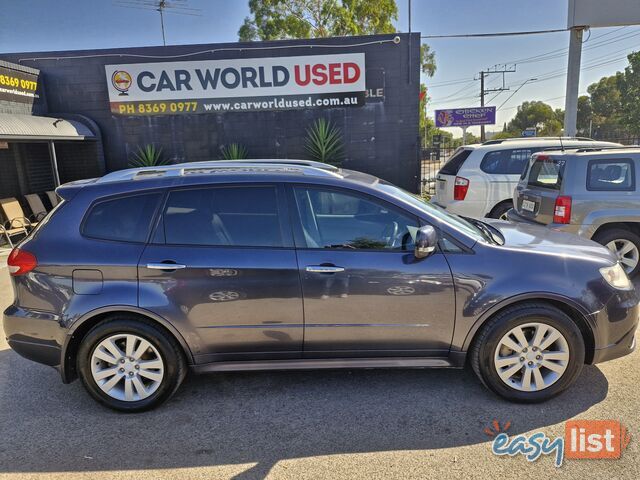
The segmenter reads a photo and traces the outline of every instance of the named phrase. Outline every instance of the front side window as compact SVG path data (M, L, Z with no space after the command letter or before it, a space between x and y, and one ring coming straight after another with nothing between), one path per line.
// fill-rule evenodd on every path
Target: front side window
M177 190L170 193L163 215L163 223L166 243L177 245L225 246L266 247L279 247L283 245L282 234L277 204L277 191L275 186L234 186Z
M587 182L587 189L594 191L633 191L635 188L635 174L632 161L628 159L622 159L620 160L591 160L588 165Z
M483 172L493 174L504 174L521 175L528 165L528 161L533 153L540 151L540 148L527 148L523 149L508 149L489 152L483 157L480 167Z
M161 193L154 193L122 197L98 202L91 209L84 222L82 230L83 235L98 239L131 242L145 242L149 233L151 222L161 197Z
M302 242L309 248L329 248L375 250L413 250L415 234L419 224L417 218L370 198L346 191L315 188L297 187L293 191L300 220L303 238Z

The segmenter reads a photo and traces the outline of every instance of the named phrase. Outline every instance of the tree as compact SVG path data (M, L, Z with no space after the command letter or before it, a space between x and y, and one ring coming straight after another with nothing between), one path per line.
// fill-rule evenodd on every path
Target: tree
M587 89L590 99L593 121L599 125L616 125L620 122L621 106L621 93L619 87L619 74L607 77L603 77L597 82L590 85Z
M527 128L533 127L537 127L537 134L543 136L553 136L560 135L562 130L564 113L560 108L554 111L552 107L545 103L540 101L524 101L518 108L516 115L509 123L507 128L508 132L519 137L521 132Z
M435 53L428 44L421 44L420 54L421 70L426 76L431 77L435 74L436 70Z
M624 73L618 73L617 78L621 96L621 121L632 133L636 134L640 133L640 52L633 52L627 56L629 64L625 69Z
M311 38L319 38L333 36L364 35L373 34L394 33L396 30L392 22L397 19L398 11L395 0L248 0L251 16L246 18L238 33L241 41Z
M588 135L590 134L592 118L592 109L591 100L588 95L583 95L578 97L577 114L577 130L579 134L584 135Z

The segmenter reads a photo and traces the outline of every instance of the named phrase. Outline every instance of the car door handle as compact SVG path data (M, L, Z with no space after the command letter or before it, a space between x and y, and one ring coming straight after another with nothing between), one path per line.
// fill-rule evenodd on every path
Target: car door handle
M147 263L146 268L154 270L161 270L168 271L181 269L185 269L186 265L182 264L170 263Z
M345 268L337 266L317 265L310 265L306 267L306 272L319 273L336 273L345 271Z

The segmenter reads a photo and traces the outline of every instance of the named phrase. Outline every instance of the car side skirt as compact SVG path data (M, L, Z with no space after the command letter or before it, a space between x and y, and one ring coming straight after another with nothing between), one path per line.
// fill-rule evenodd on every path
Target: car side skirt
M460 368L465 363L460 364L459 359L444 358L406 357L389 357L385 358L348 358L314 359L275 360L216 362L191 366L191 370L195 373L205 373L214 372L237 371L284 370L344 369L367 368Z

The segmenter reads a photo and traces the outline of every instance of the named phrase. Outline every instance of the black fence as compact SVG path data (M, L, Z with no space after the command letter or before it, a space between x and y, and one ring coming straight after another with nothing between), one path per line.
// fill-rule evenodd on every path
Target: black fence
M435 147L423 148L421 151L421 190L422 194L431 195L435 194L436 184L436 177L439 170L453 153L457 148L445 146L443 147Z

